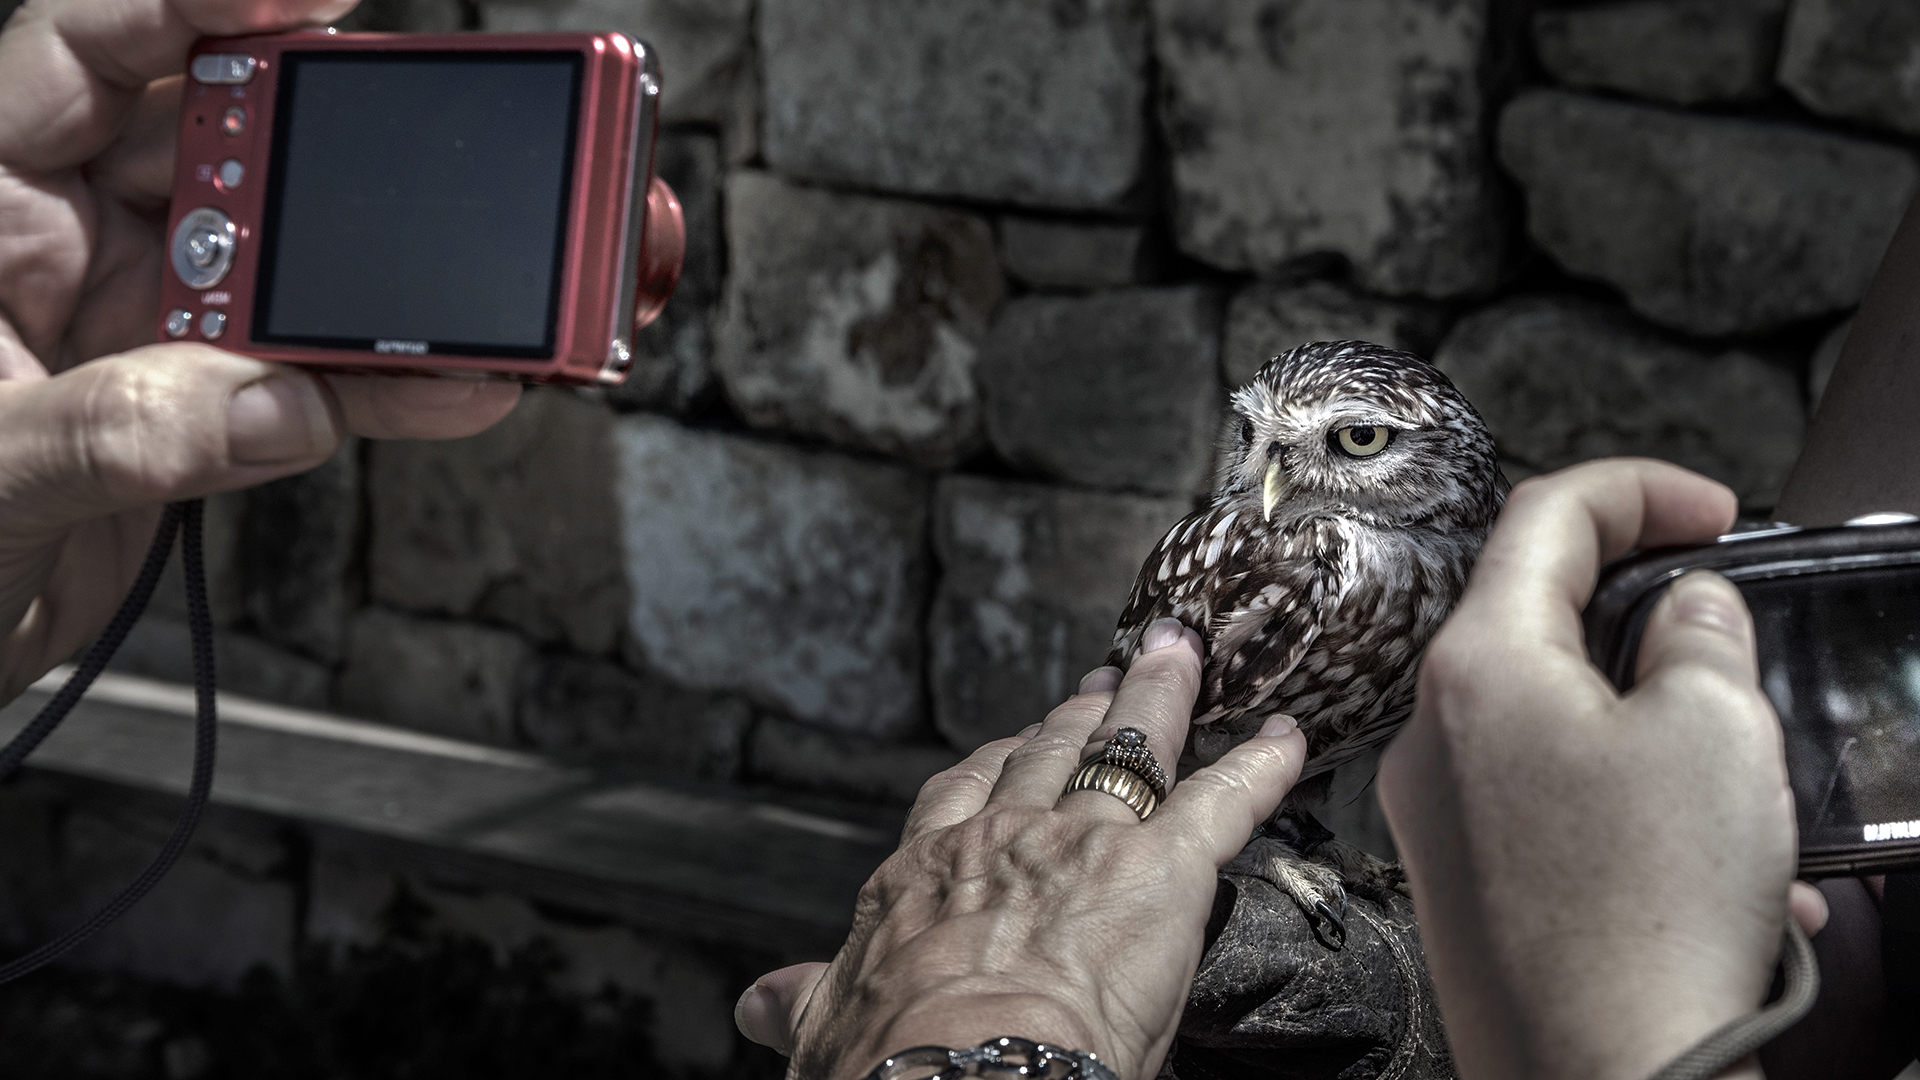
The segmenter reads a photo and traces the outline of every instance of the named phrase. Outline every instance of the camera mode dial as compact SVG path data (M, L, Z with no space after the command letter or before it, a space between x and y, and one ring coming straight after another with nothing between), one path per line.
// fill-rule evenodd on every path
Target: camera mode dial
M174 231L170 248L172 266L178 277L191 289L205 289L217 284L228 274L233 262L237 230L230 218L216 208L199 208L184 217Z

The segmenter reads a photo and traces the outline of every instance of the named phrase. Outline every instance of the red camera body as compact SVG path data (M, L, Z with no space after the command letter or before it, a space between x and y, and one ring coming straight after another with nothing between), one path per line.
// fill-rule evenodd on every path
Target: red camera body
M650 48L620 33L406 35L306 32L201 40L193 48L183 100L159 327L162 340L201 340L252 357L346 371L486 375L541 382L617 384L631 365L632 333L658 315L678 279L685 234L678 200L652 172L661 74Z

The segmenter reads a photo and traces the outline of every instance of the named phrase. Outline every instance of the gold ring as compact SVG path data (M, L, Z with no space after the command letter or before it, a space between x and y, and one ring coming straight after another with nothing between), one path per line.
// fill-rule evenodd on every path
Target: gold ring
M1063 794L1081 790L1099 791L1119 798L1143 821L1156 809L1166 792L1165 773L1147 747L1144 735L1135 728L1122 728L1108 742L1102 754L1083 763L1066 783Z
M1143 821L1158 807L1159 799L1146 779L1129 769L1095 758L1081 765L1068 782L1063 794L1081 790L1099 791L1119 798Z

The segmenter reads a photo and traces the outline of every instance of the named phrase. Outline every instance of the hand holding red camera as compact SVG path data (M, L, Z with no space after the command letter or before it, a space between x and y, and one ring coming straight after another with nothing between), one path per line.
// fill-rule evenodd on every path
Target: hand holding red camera
M96 635L111 617L137 570L163 502L239 488L310 469L332 454L344 436L445 438L476 434L510 412L520 393L515 383L316 375L187 343L154 345L178 110L188 49L199 36L285 29L338 19L352 1L135 0L111 6L79 0L29 0L0 33L0 636L0 700L6 700Z

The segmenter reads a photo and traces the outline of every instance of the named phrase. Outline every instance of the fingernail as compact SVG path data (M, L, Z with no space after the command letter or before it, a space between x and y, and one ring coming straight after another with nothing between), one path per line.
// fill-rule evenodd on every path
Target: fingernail
M1104 666L1087 673L1079 683L1078 694L1109 692L1117 690L1122 678L1122 672L1117 666Z
M1180 640L1186 628L1178 619L1169 617L1158 620L1149 626L1143 634L1141 641L1141 653L1150 653L1172 645Z
M1743 634L1745 620L1740 608L1737 592L1719 576L1708 571L1693 571L1683 576L1670 587L1673 607L1670 615L1677 620L1730 634Z
M1041 729L1041 725L1036 723L1028 726L1024 728L1018 733L1018 737L1026 738L1030 738L1038 734Z
M735 1026L740 1032L757 1041L771 1017L772 1008L771 995L756 983L748 987L737 1001L734 1011Z
M339 442L333 418L315 381L304 374L275 375L243 387L230 398L227 414L228 457L236 465L276 465L329 454Z
M1294 719L1289 715L1282 713L1270 716L1258 731L1258 737L1278 737L1283 736L1297 729L1297 725Z

